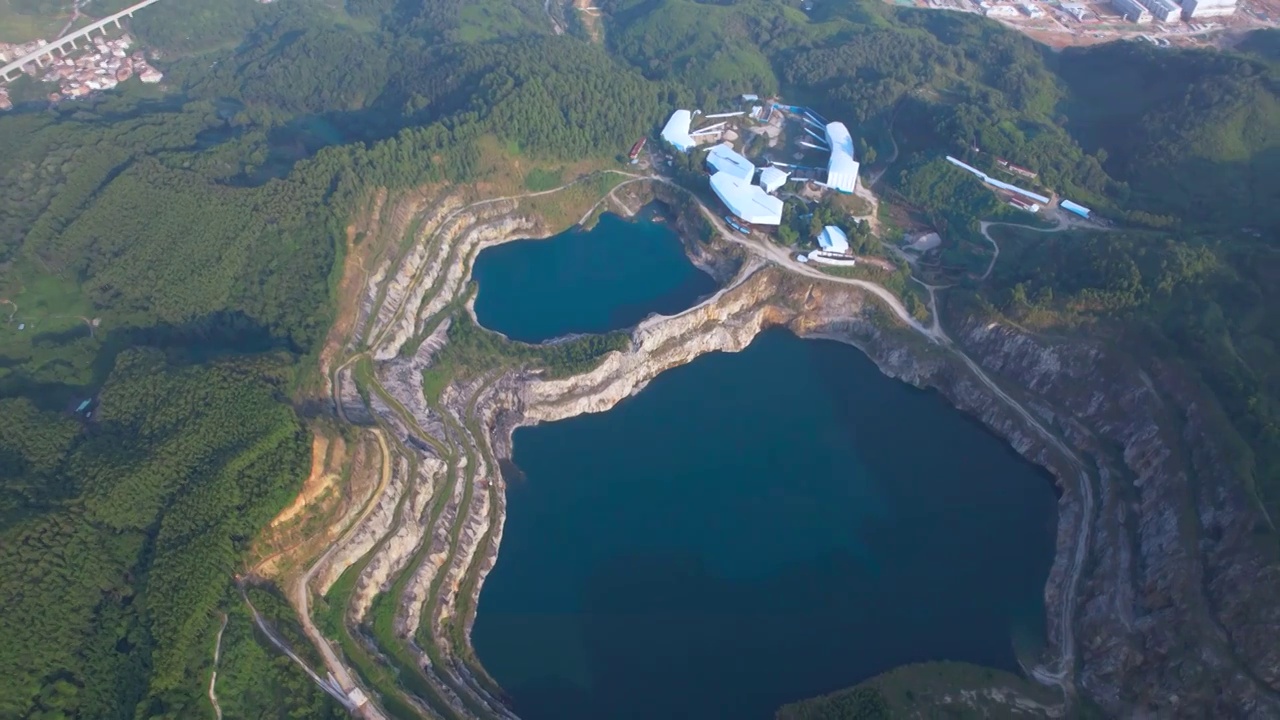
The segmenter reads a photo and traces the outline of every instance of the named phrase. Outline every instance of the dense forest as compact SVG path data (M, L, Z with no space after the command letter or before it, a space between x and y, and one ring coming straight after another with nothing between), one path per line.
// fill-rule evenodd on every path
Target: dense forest
M200 711L191 680L209 652L213 617L246 542L296 490L309 464L309 440L282 395L289 372L288 360L269 356L194 364L155 350L130 350L120 354L87 423L39 409L23 397L0 400L0 445L4 452L2 498L5 523L0 544L0 625L0 715L13 716L133 717L135 707L145 706L147 716L188 717Z
M308 466L309 443L295 395L330 324L334 270L342 258L348 211L372 188L475 180L484 171L482 140L515 158L555 162L614 158L681 104L710 108L737 93L780 91L850 125L861 147L900 151L880 187L952 237L975 239L976 222L1010 211L938 157L949 152L980 164L996 153L1040 172L1040 182L1132 227L1105 237L1065 235L1033 244L1012 239L988 285L967 289L986 311L1061 330L1106 324L1195 367L1229 413L1264 502L1280 517L1280 452L1275 319L1267 315L1277 270L1273 239L1280 228L1280 107L1276 101L1276 34L1250 37L1237 53L1169 52L1127 43L1055 54L992 23L957 14L890 8L875 0L823 2L809 15L782 0L600 0L607 19L604 48L553 31L542 4L533 0L416 2L399 0L160 3L134 19L131 30L161 55L166 92L127 83L97 99L49 108L36 102L0 116L0 561L0 716L197 718L210 714L201 684L222 613L228 614L222 675L241 697L224 708L231 717L253 703L275 704L264 716L325 717L335 708L256 638L232 580L242 547L297 488ZM558 375L579 370L627 341L617 334L544 347L509 343L459 322L442 361L468 368L492 361L527 361ZM812 218L787 217L796 242L836 215L820 205ZM871 718L880 708L866 693L838 700ZM279 598L255 597L255 605L288 624ZM865 228L848 227L858 249L875 249Z

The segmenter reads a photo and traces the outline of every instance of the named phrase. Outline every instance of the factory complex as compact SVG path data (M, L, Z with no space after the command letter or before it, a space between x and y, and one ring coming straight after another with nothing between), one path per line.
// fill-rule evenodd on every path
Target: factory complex
M947 155L945 161L975 176L985 184L1004 192L1004 196L1009 205L1034 214L1039 212L1043 206L1049 205L1051 198L1042 194L998 179L954 157ZM1060 208L1088 220L1093 218L1091 210L1068 199L1063 198L1059 204ZM998 157L996 161L997 166L1005 171L1035 180L1037 174L1031 171L1012 164Z
M725 219L739 231L749 232L751 226L776 226L781 225L784 203L778 195L788 183L799 181L843 193L853 193L857 188L859 164L855 156L853 139L847 127L841 122L827 122L809 109L768 103L755 105L749 110L703 115L698 111L679 109L673 112L661 131L661 138L678 152L689 153L705 144L716 143L704 148L710 188L730 213ZM781 132L781 117L791 115L805 132L795 145L827 154L826 168L794 165L767 160L761 167L733 147L739 129L755 134L758 141L768 138L768 147L775 147ZM717 121L695 129L698 119ZM743 102L756 103L758 96L744 95ZM848 252L847 239L841 249L828 252ZM731 125L729 118L740 118ZM795 157L805 157L802 150ZM758 124L744 126L748 121Z
M864 229L862 217L874 213L876 199L858 185L860 169L853 135L843 122L827 120L809 108L783 105L773 101L757 102L755 96L743 96L752 106L747 110L710 114L684 109L674 110L660 133L665 147L701 161L680 163L684 171L703 169L706 187L723 208L723 222L737 232L749 235L758 229L790 246L801 237L810 237L817 247L796 254L797 262L847 267L876 260L854 254L846 228ZM1002 157L984 153L975 146L965 160L946 155L947 163L979 179L1005 203L1021 211L1036 214L1047 208L1097 222L1090 209L1045 189L1039 172ZM928 243L921 240L909 245L916 257L937 247L941 239L933 232ZM859 220L853 226L843 225L831 212L834 207ZM684 175L685 182L698 182L697 175ZM832 194L862 196L845 200ZM676 163L675 155L667 155L668 164ZM872 210L849 211L854 207L868 207ZM860 233L857 240L859 248L865 239ZM815 202L825 209L820 217Z
M733 215L746 224L776 226L782 223L783 201L767 193L763 188L726 172L717 172L711 176L710 183L711 188Z
M1174 23L1180 20L1194 21L1203 18L1217 18L1234 16L1238 8L1239 0L1081 0L1073 2L1059 2L1055 0L922 0L927 7L976 13L990 18L1022 24L1030 22L1028 29L1066 30L1070 27L1062 23L1074 22L1087 24L1105 22L1109 14L1105 9L1108 4L1124 20L1135 23L1150 23L1153 19L1163 23ZM1256 11L1248 11L1249 15L1262 19Z

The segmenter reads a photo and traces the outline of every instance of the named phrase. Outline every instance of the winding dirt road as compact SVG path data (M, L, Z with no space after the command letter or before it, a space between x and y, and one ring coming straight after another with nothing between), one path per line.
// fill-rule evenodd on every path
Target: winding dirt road
M228 621L228 616L222 612L220 626L216 635L214 656L213 657L213 668L211 674L208 692L208 696L215 712L216 720L222 720L223 714L216 695L216 688L217 670L220 657L220 649L222 637Z
M382 455L382 465L379 485L370 496L361 513L336 542L330 544L329 548L288 588L304 632L324 657L326 667L346 697L355 689L359 688L364 691L354 679L353 674L313 622L309 609L310 593L310 582L319 568L340 548L346 544L377 505L377 499L384 493L391 479L391 454L382 429L374 429ZM385 716L371 703L365 706L365 717L375 720L385 720ZM320 683L328 692L328 685ZM341 409L341 399L337 405ZM366 697L374 697L366 692Z

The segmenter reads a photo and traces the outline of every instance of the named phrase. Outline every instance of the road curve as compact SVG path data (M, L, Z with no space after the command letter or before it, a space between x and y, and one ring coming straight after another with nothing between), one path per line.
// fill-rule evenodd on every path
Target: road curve
M266 622L252 604L241 585L240 593L243 600L249 608L255 623L268 640L299 666L312 680L318 686L331 696L345 708L354 714L358 709L350 699L344 687L334 687L335 683L326 678L322 678L280 638ZM370 703L365 706L367 713L366 717L375 717L386 720Z

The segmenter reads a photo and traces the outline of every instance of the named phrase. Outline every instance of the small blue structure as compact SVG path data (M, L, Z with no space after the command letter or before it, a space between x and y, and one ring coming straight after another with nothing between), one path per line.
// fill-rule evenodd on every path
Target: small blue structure
M1063 199L1060 204L1061 208L1078 215L1086 219L1090 219L1091 210L1067 199Z
M90 406L92 402L92 398L85 400L79 404L75 411L77 413L82 413Z

